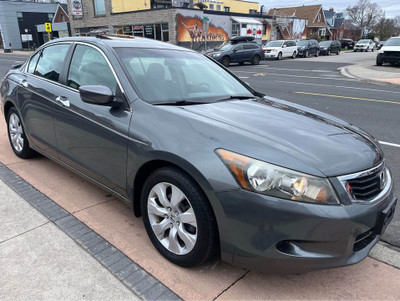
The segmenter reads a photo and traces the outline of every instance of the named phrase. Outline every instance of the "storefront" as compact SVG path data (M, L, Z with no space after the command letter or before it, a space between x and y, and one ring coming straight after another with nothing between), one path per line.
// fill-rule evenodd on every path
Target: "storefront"
M168 23L156 23L154 24L138 24L134 25L114 26L116 33L120 34L129 35L159 40L159 41L170 42L169 26L170 27Z

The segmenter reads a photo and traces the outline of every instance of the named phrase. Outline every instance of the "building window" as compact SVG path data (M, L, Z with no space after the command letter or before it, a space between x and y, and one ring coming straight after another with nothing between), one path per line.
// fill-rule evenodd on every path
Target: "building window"
M216 8L217 6L217 11L220 11L221 9L221 5L217 5Z
M257 12L257 10L251 9L249 10L249 14L256 14Z
M16 15L17 13L17 18L23 18L23 16L22 12L17 12Z
M267 29L267 24L263 24L262 31L262 35L266 35Z
M48 19L51 20L53 19L54 15L55 14L49 13L48 15Z
M225 12L229 12L230 11L230 7L225 7L224 10Z
M209 8L210 10L214 10L214 4L209 4Z
M61 21L64 22L66 21L65 16L66 15L61 15Z
M105 4L105 0L93 0L94 6L94 11L96 16L106 15Z
M240 24L236 22L233 21L232 24L232 34L233 38L235 36L240 36Z

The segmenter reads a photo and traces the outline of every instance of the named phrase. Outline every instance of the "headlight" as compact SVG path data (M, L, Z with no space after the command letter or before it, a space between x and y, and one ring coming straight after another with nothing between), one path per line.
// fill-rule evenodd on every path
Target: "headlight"
M339 204L336 194L327 178L321 178L302 173L278 166L234 153L223 149L219 149L215 151L230 171L240 186L244 189L274 197L287 199L295 201L323 204Z
M217 57L221 56L221 53L220 53L213 54L213 57Z
M271 52L277 52L279 50L275 49L272 49Z

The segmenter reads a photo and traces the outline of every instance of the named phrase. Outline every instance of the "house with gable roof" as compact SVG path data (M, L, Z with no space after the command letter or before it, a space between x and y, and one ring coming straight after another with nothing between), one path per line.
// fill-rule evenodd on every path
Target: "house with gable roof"
M326 22L329 26L329 29L332 34L331 37L332 40L336 40L343 39L344 32L345 28L345 19L343 13L336 13L333 8L328 9L330 10L324 10L324 14Z
M277 18L291 17L292 18L307 19L307 26L304 33L307 38L324 39L330 39L332 34L329 28L329 26L326 22L324 12L321 4L313 5L292 7L278 8L271 8L268 13L268 15Z

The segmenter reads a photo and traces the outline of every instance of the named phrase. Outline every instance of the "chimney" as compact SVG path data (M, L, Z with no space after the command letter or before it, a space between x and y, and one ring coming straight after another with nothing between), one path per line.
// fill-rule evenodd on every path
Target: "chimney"
M329 12L334 12L334 8L331 7L329 10Z

